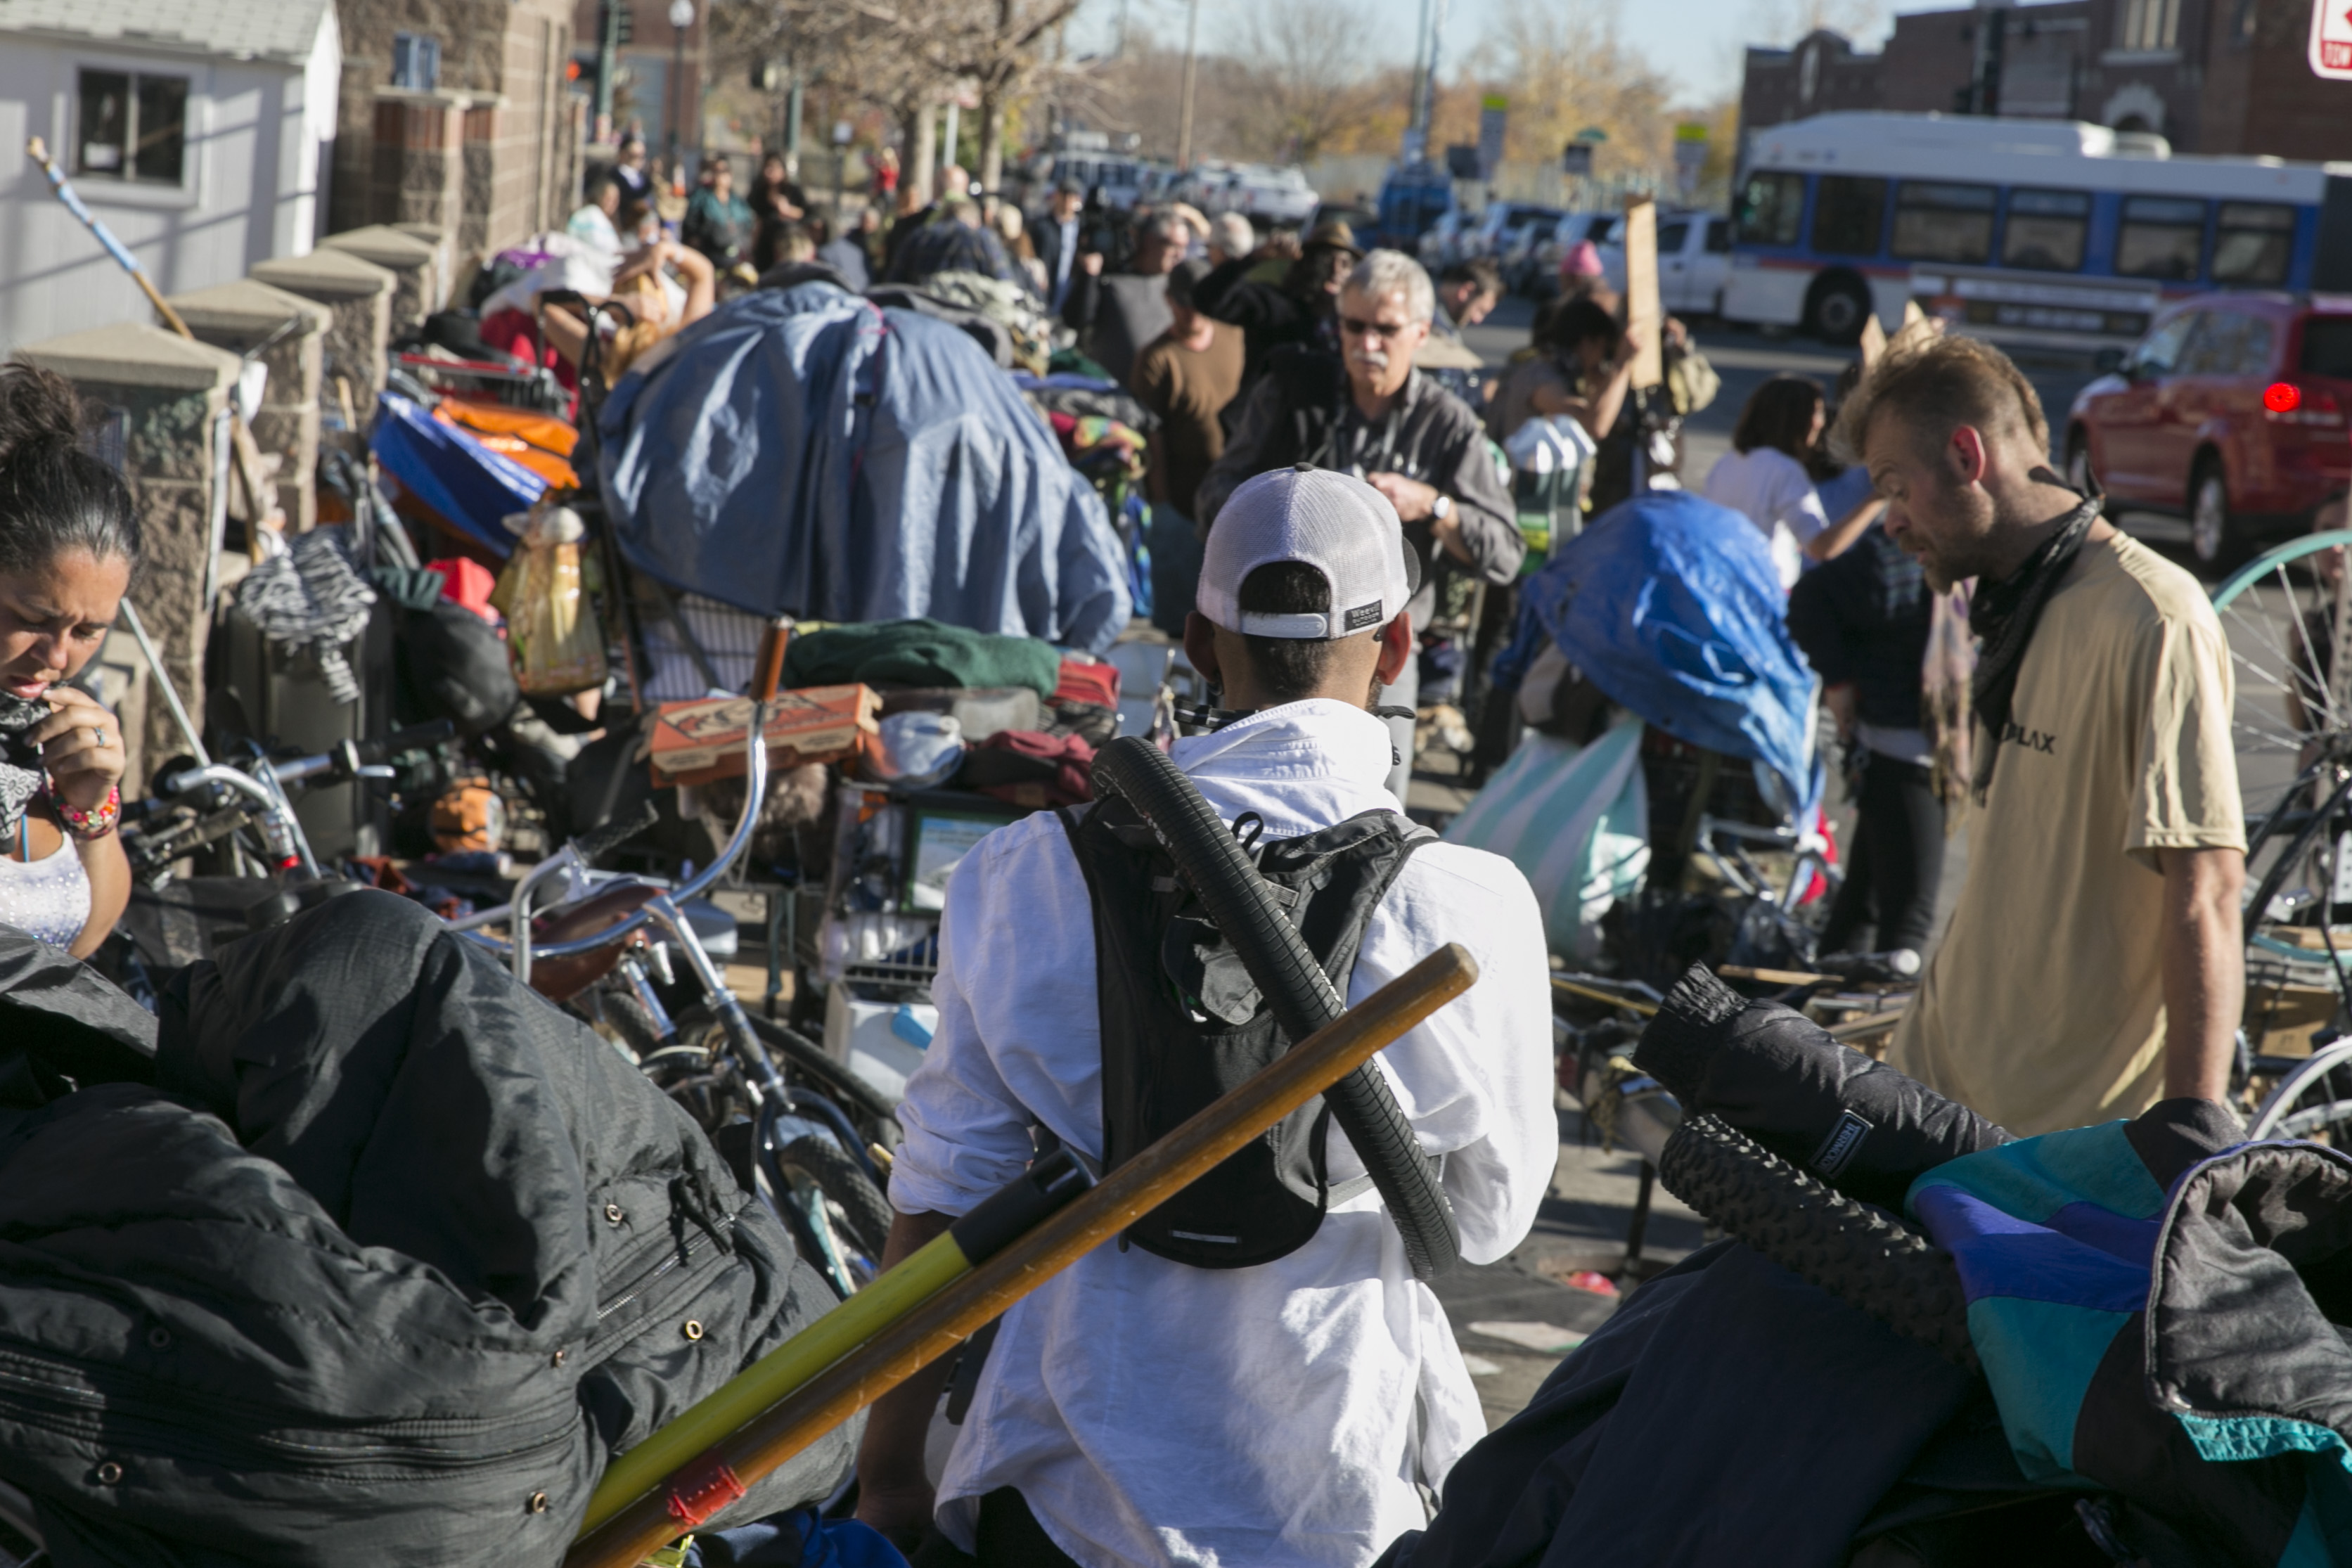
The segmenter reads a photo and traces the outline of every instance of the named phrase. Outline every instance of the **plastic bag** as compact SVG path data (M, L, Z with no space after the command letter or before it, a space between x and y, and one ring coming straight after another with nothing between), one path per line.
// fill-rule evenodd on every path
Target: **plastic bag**
M951 715L917 710L890 715L880 720L878 736L865 756L865 769L870 775L915 788L930 787L953 774L965 752L961 721Z
M585 523L572 508L560 506L534 508L489 601L507 618L509 653L518 686L526 696L559 696L603 687L608 673L604 634L588 595L603 589L595 554L585 546Z

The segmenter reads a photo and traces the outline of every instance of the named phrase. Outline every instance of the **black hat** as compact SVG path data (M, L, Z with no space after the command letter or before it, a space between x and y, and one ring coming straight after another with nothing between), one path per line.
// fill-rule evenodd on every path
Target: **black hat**
M1200 280L1207 276L1213 268L1206 261L1199 258L1189 258L1178 263L1167 275L1166 294L1171 303L1188 309L1192 308L1193 292Z
M1055 194L1066 194L1084 196L1086 193L1085 185L1075 174L1062 174L1056 181L1053 188Z

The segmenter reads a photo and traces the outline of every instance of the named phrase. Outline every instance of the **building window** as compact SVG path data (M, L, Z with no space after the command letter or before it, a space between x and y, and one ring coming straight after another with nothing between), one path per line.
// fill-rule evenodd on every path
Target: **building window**
M1887 182L1883 179L1832 175L1820 177L1811 238L1812 249L1831 255L1874 256L1880 251Z
M2281 205L2223 202L2220 205L2212 271L2215 283L2263 287L2281 286L2287 278L2296 218L2294 207Z
M392 85L397 88L421 91L436 90L440 61L440 46L437 37L431 35L397 32L394 38Z
M2005 267L2069 272L2080 270L2084 258L2092 198L2085 193L2021 189L2011 192L2002 254Z
M2153 52L2176 48L2180 0L2123 0L2117 10L2116 48L2127 52Z
M2116 246L2115 271L2119 275L2181 281L2194 280L2199 274L2206 205L2200 200L2142 196L2126 197Z
M1798 174L1761 173L1751 174L1741 186L1736 214L1739 238L1748 244L1791 247L1799 243L1805 194L1805 178Z
M1990 259L1997 193L1995 186L1906 181L1899 186L1891 253L1898 258L1980 266Z
M79 127L74 161L77 174L178 185L184 182L188 78L86 68L79 74Z

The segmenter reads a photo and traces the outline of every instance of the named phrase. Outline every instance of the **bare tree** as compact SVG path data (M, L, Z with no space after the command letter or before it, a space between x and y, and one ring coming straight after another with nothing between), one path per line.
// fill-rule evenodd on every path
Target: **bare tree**
M1496 34L1480 56L1483 71L1510 100L1509 138L1517 154L1551 162L1566 141L1586 127L1598 127L1608 136L1599 151L1597 170L1664 175L1671 169L1671 85L1640 54L1619 41L1612 11L1589 0L1515 0L1502 13Z
M1348 0L1279 0L1254 8L1241 41L1254 89L1243 110L1241 130L1262 156L1305 163L1318 157L1365 114L1370 77L1365 42L1371 32L1362 13Z

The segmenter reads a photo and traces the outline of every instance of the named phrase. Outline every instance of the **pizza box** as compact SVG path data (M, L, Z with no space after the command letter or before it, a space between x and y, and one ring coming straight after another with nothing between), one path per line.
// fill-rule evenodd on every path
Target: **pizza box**
M749 697L704 699L659 704L651 734L650 758L656 785L692 785L744 774L747 766L745 738L752 706ZM765 731L771 767L777 769L838 760L856 754L866 736L877 732L877 693L865 685L855 684L787 690L778 693Z

